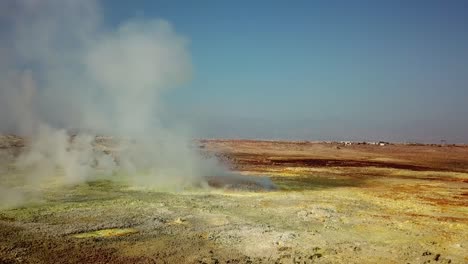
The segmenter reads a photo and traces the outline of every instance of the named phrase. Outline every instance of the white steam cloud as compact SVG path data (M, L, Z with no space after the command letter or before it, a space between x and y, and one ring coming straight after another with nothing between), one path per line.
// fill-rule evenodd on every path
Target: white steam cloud
M147 184L183 186L198 181L206 167L214 168L200 161L189 147L186 134L167 129L161 125L158 115L160 108L159 99L162 92L189 80L191 73L191 65L186 39L177 34L167 21L136 19L126 21L116 28L110 29L102 23L98 2L91 0L7 0L0 3L0 132L17 133L31 138L31 146L28 151L20 156L16 163L19 167L34 170L28 179L29 183L42 180L58 169L62 171L64 183L76 183L88 179L93 169L98 168L107 173L113 172L117 165L114 160L94 146L95 135L111 135L125 140L119 147L119 169L132 176L131 181ZM0 187L0 193L11 193L7 186ZM70 131L77 131L78 135L70 139ZM3 202L12 195L0 198Z

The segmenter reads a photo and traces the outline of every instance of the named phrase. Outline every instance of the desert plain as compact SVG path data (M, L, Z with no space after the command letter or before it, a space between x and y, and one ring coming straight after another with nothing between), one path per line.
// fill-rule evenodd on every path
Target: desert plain
M10 195L22 193L24 202L0 208L0 263L468 263L468 145L380 144L345 144L334 142L232 140L197 140L193 145L201 155L214 156L231 171L247 177L237 178L210 177L206 179L207 185L181 189L141 188L127 185L117 180L97 179L78 184L62 186L52 182L29 186L18 185L16 181L24 172L14 166L14 159L27 145L23 139L13 136L2 136L0 147L0 181L9 187ZM107 143L101 140L99 147L105 148Z

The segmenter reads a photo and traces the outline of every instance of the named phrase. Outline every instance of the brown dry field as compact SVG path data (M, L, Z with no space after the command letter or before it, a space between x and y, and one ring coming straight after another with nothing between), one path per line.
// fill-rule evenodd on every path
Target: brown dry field
M271 190L241 188L222 188L226 181L214 178L207 180L216 188L185 190L176 192L133 188L109 181L96 181L65 188L48 188L41 195L40 201L13 208L0 209L0 263L468 263L468 146L404 145L394 144L385 146L363 145L344 146L336 143L235 140L200 140L196 144L204 154L216 156L232 170L251 177L267 176L277 187ZM14 169L0 171L3 181L15 173ZM21 144L9 144L3 151L20 148Z

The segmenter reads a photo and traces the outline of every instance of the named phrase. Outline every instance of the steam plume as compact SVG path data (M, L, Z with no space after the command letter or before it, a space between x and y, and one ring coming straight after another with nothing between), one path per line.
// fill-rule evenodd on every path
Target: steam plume
M186 39L177 34L167 21L136 19L123 22L114 30L103 25L98 2L91 0L7 0L0 3L0 31L0 132L10 132L28 136L32 142L29 151L20 156L17 162L18 167L34 169L34 175L30 175L29 180L39 181L58 168L63 172L63 181L74 183L86 180L90 175L91 168L96 166L109 172L115 169L116 163L102 152L93 148L93 141L96 134L105 134L127 139L120 147L120 164L122 169L128 172L134 182L182 186L198 179L204 167L188 145L186 135L164 128L158 118L160 93L190 79L191 65ZM80 132L70 141L70 130Z

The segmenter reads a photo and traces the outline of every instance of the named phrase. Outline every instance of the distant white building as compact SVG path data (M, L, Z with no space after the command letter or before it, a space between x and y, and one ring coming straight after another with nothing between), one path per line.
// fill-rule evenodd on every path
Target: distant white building
M390 144L391 143L380 141L378 143L379 146L385 146Z

